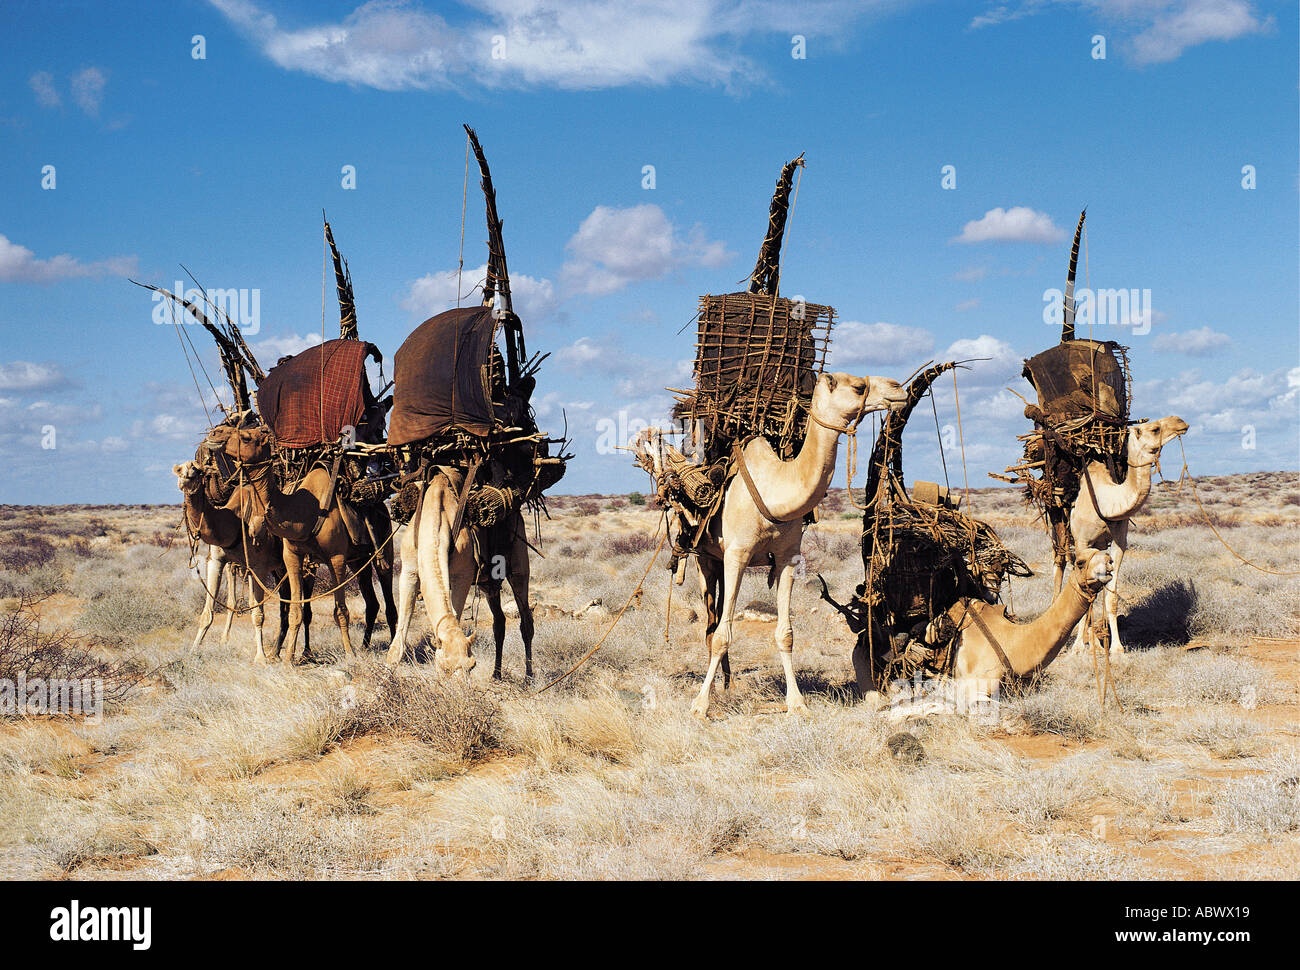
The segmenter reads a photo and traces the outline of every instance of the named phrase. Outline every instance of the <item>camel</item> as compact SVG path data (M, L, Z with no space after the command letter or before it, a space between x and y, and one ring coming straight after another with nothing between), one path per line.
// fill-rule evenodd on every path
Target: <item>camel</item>
M963 598L929 625L926 634L927 643L942 642L944 630L958 629L954 643L953 677L976 687L978 693L988 694L1008 676L1020 678L1038 673L1054 660L1097 596L1112 579L1112 560L1104 550L1089 550L1077 561L1069 582L1065 583L1045 612L1031 622L1015 622L1006 615L1006 607L976 598ZM864 693L875 689L868 669L857 670L859 686Z
M437 643L435 666L440 675L467 674L477 665L473 653L474 635L465 633L459 622L470 588L477 585L484 594L491 611L496 652L493 679L501 679L506 620L500 599L500 578L508 580L519 612L521 637L525 647L525 677L532 678L533 617L529 601L530 565L522 514L517 511L500 527L510 529L511 538L503 563L484 562L481 550L487 548L487 530L464 523L453 538L452 533L465 473L444 467L427 484L401 542L402 569L398 581L399 610L397 627L386 660L391 667L400 663L405 653L406 640L418 593L422 590L429 624Z
M356 659L349 632L350 618L346 602L346 584L355 576L367 609L362 649L369 644L379 609L378 600L364 571L371 566L384 595L386 618L391 631L396 628L396 606L392 597L391 559L382 553L391 536L391 522L380 516L369 517L380 554L370 544L354 544L343 516L353 517L352 532L363 534L365 526L356 512L331 493L331 472L316 466L286 494L275 480L270 431L265 425L238 428L230 437L225 452L242 466L242 480L228 504L255 534L262 528L283 541L283 564L288 571L289 597L289 627L285 640L287 650L280 659L288 667L294 663L297 634L303 622L305 600L303 579L305 559L325 562L329 568L335 604L334 614L347 660Z
M1162 447L1186 432L1190 426L1179 417L1170 416L1159 420L1135 425L1129 428L1126 444L1127 475L1122 482L1113 481L1104 463L1092 460L1084 468L1078 497L1069 515L1069 529L1074 541L1077 557L1085 550L1108 550L1114 546L1112 576L1104 598L1104 610L1110 633L1110 651L1120 654L1125 650L1118 634L1118 574L1127 549L1129 521L1148 500L1152 483L1152 467L1157 465ZM1056 562L1056 588L1059 589L1063 563ZM1076 642L1076 649L1083 646L1085 633L1081 625Z
M787 712L806 712L806 705L798 688L792 663L794 637L790 614L791 597L806 516L823 500L832 478L841 434L853 434L865 413L901 407L907 394L894 380L875 377L858 377L839 372L821 375L812 394L807 435L796 457L783 462L764 438L754 438L741 450L742 462L754 486L752 491L741 473L728 482L720 514L710 526L697 551L701 588L707 616L705 638L711 657L702 687L691 708L696 717L707 718L712 685L721 664L725 689L730 686L729 647L733 640L733 622L743 571L759 557L769 558L769 584L777 583L778 617L774 637L785 672Z
M199 647L212 623L215 603L220 590L222 573L228 566L232 572L228 600L228 614L221 642L227 643L235 610L237 574L241 569L248 573L249 594L255 633L254 663L267 662L263 637L264 605L272 590L276 589L284 570L279 541L264 530L249 530L232 509L214 506L208 497L202 470L193 460L172 467L182 493L185 522L191 533L208 544L205 582L205 606L200 618L200 626L193 643L194 650ZM277 653L286 633L286 612L282 606Z

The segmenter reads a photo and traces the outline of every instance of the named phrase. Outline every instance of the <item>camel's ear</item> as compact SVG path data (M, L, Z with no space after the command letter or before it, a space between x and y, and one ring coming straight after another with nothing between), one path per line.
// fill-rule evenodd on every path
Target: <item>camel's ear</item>
M834 391L837 386L837 382L833 373L827 372L822 375L823 379L827 382L828 390Z

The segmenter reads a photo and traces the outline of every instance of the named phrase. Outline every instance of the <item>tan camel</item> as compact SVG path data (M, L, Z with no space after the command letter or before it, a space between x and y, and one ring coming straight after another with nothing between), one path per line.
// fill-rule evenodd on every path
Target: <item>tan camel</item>
M1114 546L1112 576L1104 598L1104 609L1110 632L1110 651L1121 654L1124 649L1118 633L1118 574L1128 546L1128 530L1131 517L1144 506L1149 497L1152 484L1152 469L1158 462L1162 448L1188 430L1188 424L1179 417L1171 416L1130 427L1126 444L1127 475L1119 484L1113 481L1104 463L1096 461L1089 462L1084 468L1078 496L1069 516L1069 528L1075 544L1076 558L1085 550L1108 550ZM1083 646L1085 631L1081 624L1076 641L1076 649Z
M266 591L276 589L284 570L279 540L263 530L250 532L235 512L228 508L214 506L208 497L202 470L193 460L173 466L183 498L184 517L190 533L208 544L205 583L205 605L193 646L199 647L212 623L215 603L220 591L222 573L229 567L231 575L227 606L229 610L222 638L227 643L235 610L237 578L241 569L248 574L249 598L252 609L256 647L254 663L266 662L263 637L264 603L272 595ZM280 641L286 636L285 612L281 610Z
M961 599L929 627L926 640L938 643L942 627L955 625L959 631L954 645L953 676L975 687L976 693L987 695L1008 676L1025 677L1041 671L1054 660L1094 601L1112 577L1110 556L1105 551L1093 550L1086 552L1048 609L1033 621L1020 623L1007 618L1005 606L974 598ZM874 690L869 670L858 669L859 686L865 692Z
M392 560L385 555L375 556L374 546L354 544L342 516L353 516L352 531L364 534L365 527L357 513L330 493L330 472L320 467L313 468L287 495L275 480L269 428L261 425L238 429L229 439L225 452L243 467L243 480L228 503L255 534L263 528L283 541L283 563L288 572L289 626L281 659L286 666L293 666L298 631L303 624L304 590L304 569L307 558L328 564L335 605L334 615L347 659L356 658L349 634L350 618L346 602L346 583L355 577L366 605L366 621L363 648L369 643L378 612L378 601L365 573L368 568L377 576L385 599L390 630L395 626L396 610L391 591L391 569L384 566ZM391 537L391 524L385 516L370 518L376 541L383 547Z
M794 636L790 613L791 597L806 516L821 502L833 477L840 435L853 432L865 413L902 406L907 392L895 381L876 377L858 377L843 373L827 373L818 379L812 398L807 435L797 456L782 462L766 439L756 438L743 447L742 459L765 511L761 510L740 473L727 486L720 516L715 518L699 547L697 558L707 618L705 636L710 655L708 670L691 711L699 717L707 717L712 686L719 666L723 667L724 687L730 686L729 647L733 640L733 622L743 571L762 556L769 560L769 585L776 581L778 618L774 636L785 674L787 711L792 712L807 710L791 665Z
M428 620L436 642L435 666L440 674L469 673L477 663L473 655L474 635L465 633L459 621L471 588L477 584L484 593L491 611L496 652L493 679L500 679L506 620L500 601L500 579L508 580L519 612L521 637L525 648L525 676L532 678L532 645L534 626L529 600L530 566L522 514L516 511L508 521L512 536L503 562L483 562L481 550L489 548L487 530L463 523L454 538L451 534L464 477L463 471L442 466L425 487L410 524L403 534L401 550L402 568L398 580L398 624L386 661L394 667L403 659L410 622L414 613L417 595L422 592Z

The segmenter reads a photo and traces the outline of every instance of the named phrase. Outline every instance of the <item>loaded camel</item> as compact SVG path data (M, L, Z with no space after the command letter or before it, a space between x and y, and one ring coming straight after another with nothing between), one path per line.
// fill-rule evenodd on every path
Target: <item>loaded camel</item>
M362 648L368 647L379 610L378 600L365 572L368 566L379 581L390 631L396 628L396 607L392 598L391 559L377 554L374 545L353 543L344 516L353 518L352 532L366 534L358 513L332 493L330 471L317 465L286 494L275 479L270 428L262 424L237 428L227 443L226 454L242 466L241 482L228 504L255 534L263 529L283 541L283 563L288 572L289 596L289 628L284 641L288 648L281 658L285 666L293 666L297 634L303 622L305 601L312 594L304 592L303 569L308 558L328 564L335 603L334 613L347 659L356 658L349 634L350 618L346 602L346 583L356 577L365 604L366 618ZM391 524L378 515L368 518L380 547L391 539Z
M769 585L776 581L778 615L774 638L785 672L787 710L792 713L807 710L791 665L794 637L791 619L791 596L806 517L824 498L834 472L840 434L853 434L865 413L899 407L907 396L896 381L877 377L858 377L839 372L821 375L812 394L807 435L796 457L783 462L764 438L754 438L740 451L741 472L727 484L720 515L715 517L696 552L707 619L704 637L710 653L708 670L691 712L707 718L713 681L721 665L726 688L730 686L729 648L734 638L733 623L740 585L746 567L763 557L770 557Z
M205 606L200 618L200 626L193 643L194 650L200 646L213 621L214 606L220 590L222 573L228 566L231 572L227 618L221 641L227 643L236 607L237 576L242 569L248 576L249 598L254 626L256 647L254 663L267 663L263 639L264 603L275 594L284 572L280 541L264 530L254 532L229 508L214 506L208 496L204 473L194 461L173 466L182 493L185 524L191 535L208 544L205 581ZM275 653L279 650L286 634L288 614L285 603L280 602L281 622ZM309 640L305 631L305 642L309 651ZM309 610L305 622L310 623Z
M1031 622L1016 622L1006 616L1006 606L971 597L961 599L929 625L926 635L927 642L939 643L948 638L955 626L957 638L952 642L954 679L972 684L978 693L987 694L1007 677L1022 678L1040 672L1055 659L1075 628L1089 611L1095 598L1113 578L1110 556L1104 550L1086 550L1076 564L1070 577L1046 611ZM865 692L875 689L870 682L862 683L859 671L859 687Z
M1089 550L1107 551L1114 545L1113 569L1103 602L1110 635L1110 650L1121 654L1124 648L1118 633L1118 574L1128 546L1129 521L1145 504L1149 497L1152 484L1152 468L1157 465L1163 446L1188 431L1188 424L1179 417L1170 416L1129 427L1126 443L1127 474L1121 482L1114 483L1103 461L1090 461L1084 466L1079 494L1069 515L1069 530L1074 542L1076 559ZM1081 624L1075 648L1083 647L1086 632ZM1056 568L1058 590L1064 563L1057 561Z
M401 549L402 568L398 582L398 622L386 660L391 667L401 663L417 596L422 590L427 616L437 644L435 663L439 674L469 673L477 663L472 651L474 636L464 632L459 621L471 587L476 586L483 592L492 614L495 649L494 679L501 679L506 620L501 604L501 586L498 567L503 568L519 611L520 631L525 651L525 677L532 678L533 617L529 601L530 565L523 516L516 510L501 527L511 531L502 563L485 562L482 550L491 548L485 529L464 522L453 537L452 531L465 478L463 470L441 467L424 488L408 528L404 531Z

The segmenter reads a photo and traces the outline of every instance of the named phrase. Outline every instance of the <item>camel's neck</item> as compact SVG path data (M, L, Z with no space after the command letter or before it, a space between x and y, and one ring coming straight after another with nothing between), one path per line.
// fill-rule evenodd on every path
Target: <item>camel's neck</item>
M751 460L747 452L746 459L758 490L768 508L777 519L791 521L801 518L813 510L825 496L834 472L840 432L810 420L803 445L795 457L784 462L771 455L770 460Z
M183 491L183 507L187 525L192 533L197 533L202 540L210 544L224 547L229 545L238 536L231 527L233 523L226 521L230 514L221 515L222 511L213 506L208 498L205 486L201 483L195 491Z
M1136 513L1147 502L1152 486L1152 464L1129 462L1127 473L1123 481L1117 483L1113 482L1105 465L1094 461L1088 465L1087 474L1094 490L1099 511L1105 519L1125 519Z
M1063 587L1047 610L1032 622L1015 625L1022 635L1017 636L1012 644L1003 647L1017 673L1023 675L1040 669L1050 663L1069 639L1079 621L1087 612L1093 600L1072 577Z

